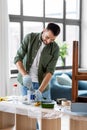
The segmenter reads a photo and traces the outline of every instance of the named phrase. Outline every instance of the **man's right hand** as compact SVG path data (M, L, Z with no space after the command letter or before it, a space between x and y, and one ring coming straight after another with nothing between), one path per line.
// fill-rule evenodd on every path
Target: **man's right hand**
M23 85L26 87L30 89L32 86L32 81L31 77L27 74L28 75L24 75L23 78Z
M42 94L39 89L35 91L35 100L37 101L41 101L42 99Z

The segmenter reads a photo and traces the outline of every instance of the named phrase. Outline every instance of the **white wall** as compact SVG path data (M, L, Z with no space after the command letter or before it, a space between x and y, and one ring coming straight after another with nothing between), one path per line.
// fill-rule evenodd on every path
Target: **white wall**
M82 49L81 54L81 58L82 56L81 63L81 67L86 68L87 68L87 58L86 60L87 56L87 0L82 0L83 4L82 2L82 33L81 31L82 35L82 39L81 43L82 41L81 51Z

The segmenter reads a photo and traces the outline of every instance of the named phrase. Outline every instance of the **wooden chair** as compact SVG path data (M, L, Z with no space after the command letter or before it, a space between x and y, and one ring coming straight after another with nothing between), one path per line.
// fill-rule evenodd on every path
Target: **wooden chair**
M73 41L73 61L72 65L73 63L72 68L72 102L87 102L87 97L79 96L78 95L78 81L81 80L87 80L87 70L86 72L84 71L79 71L78 60L79 62L78 58L79 60L78 56L79 48L78 41Z

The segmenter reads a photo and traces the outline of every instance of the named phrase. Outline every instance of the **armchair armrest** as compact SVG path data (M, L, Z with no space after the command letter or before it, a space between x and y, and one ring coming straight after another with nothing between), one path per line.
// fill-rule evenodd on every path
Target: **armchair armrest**
M66 99L71 100L71 93L72 89L71 86L63 85L61 85L55 82L53 85L51 83L50 86L51 99L56 100L58 98L68 98Z
M68 98L66 99L71 100L71 96L72 98L71 94L72 90L72 86L59 84L59 83L56 77L58 77L56 76L63 74L60 72L58 73L54 73L54 76L53 74L52 78L49 83L51 96L51 99L56 100L58 98ZM71 72L65 74L69 75L67 74L69 74L70 79L71 77Z

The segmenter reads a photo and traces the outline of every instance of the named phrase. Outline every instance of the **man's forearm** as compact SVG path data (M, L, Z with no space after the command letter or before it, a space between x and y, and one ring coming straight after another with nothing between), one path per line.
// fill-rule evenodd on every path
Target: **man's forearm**
M22 62L20 61L19 60L16 64L18 70L22 75L23 76L27 74L26 70L25 70Z
M51 73L47 73L44 78L39 88L40 91L43 92L47 86L52 76L52 74Z

